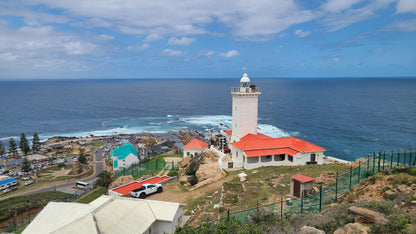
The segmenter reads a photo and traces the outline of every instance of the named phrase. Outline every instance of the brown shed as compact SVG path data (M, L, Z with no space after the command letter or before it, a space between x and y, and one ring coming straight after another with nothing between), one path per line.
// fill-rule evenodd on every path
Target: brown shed
M315 179L310 177L299 174L295 174L297 175L293 175L290 182L290 193L293 197L294 196L300 197L302 193L303 195L304 196L311 193L313 190L313 183Z

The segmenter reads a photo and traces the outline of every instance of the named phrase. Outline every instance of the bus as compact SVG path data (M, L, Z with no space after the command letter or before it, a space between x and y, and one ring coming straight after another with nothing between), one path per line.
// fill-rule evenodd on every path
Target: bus
M77 181L76 183L76 187L82 189L87 189L89 187L89 183L81 181Z

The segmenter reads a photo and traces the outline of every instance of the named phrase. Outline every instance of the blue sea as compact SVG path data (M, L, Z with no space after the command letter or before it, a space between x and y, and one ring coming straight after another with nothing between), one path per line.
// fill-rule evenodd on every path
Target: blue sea
M68 136L109 135L121 133L144 133L163 134L183 130L195 130L207 134L211 131L217 132L231 125L231 87L239 86L239 79L142 79L138 80L70 80L48 81L0 81L0 140L7 144L10 137L15 137L17 141L22 131L30 138L36 131L43 140L53 136ZM259 131L275 137L294 136L311 142L327 149L326 155L350 160L383 150L414 149L416 145L416 79L262 79L251 78L262 93L259 98Z

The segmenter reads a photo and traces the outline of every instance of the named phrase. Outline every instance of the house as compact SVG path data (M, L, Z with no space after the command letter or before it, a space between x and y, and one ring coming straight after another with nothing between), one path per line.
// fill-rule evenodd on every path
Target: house
M205 142L198 139L194 139L189 142L189 143L182 147L183 151L183 157L190 156L196 156L203 153L208 147L208 143Z
M113 164L113 170L118 170L129 167L133 164L141 162L140 161L137 155L135 147L129 142L126 142L124 145L120 146L113 150L111 152L109 156L112 160Z
M229 141L229 145L232 153L232 163L228 163L228 167L242 167L246 169L251 169L266 166L286 166L295 165L322 164L325 149L321 147L300 139L293 137L274 138L264 134L257 132L258 110L258 96L261 94L259 88L251 84L246 72L240 80L240 87L231 89L232 99L232 129L227 131L222 131L222 135Z
M138 233L173 233L178 225L183 224L183 208L184 204L169 202L140 199L117 197L103 195L88 204L60 202L49 202L23 232L32 234L41 233Z
M18 181L15 179L8 176L0 176L0 190L2 190L18 185Z

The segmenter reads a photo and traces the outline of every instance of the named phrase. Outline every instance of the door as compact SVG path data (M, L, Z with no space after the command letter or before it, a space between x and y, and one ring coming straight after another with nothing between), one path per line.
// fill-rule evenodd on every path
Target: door
M316 160L316 154L311 154L310 162L311 160L311 162L315 162Z
M300 182L296 180L292 180L294 181L294 194L292 195L299 197L300 197Z

